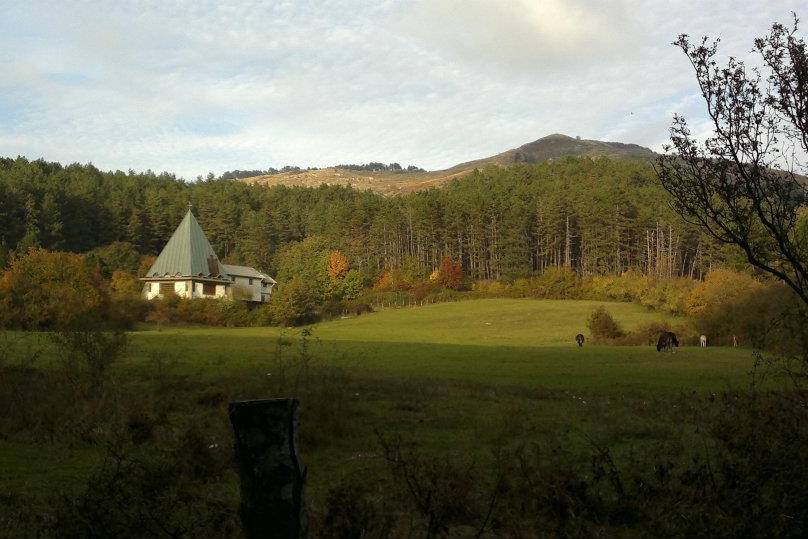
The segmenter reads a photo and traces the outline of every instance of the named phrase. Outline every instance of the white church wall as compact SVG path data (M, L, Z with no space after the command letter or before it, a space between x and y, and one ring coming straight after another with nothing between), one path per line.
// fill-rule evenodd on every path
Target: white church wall
M205 294L203 282L194 282L193 297L196 298L223 298L228 296L228 285L224 284L214 284L213 294Z
M162 297L160 290L160 283L172 286L175 294L181 298L232 298L246 301L263 302L269 301L274 284L268 283L264 287L260 279L253 278L253 283L249 284L249 278L237 276L233 284L207 283L214 288L212 293L205 294L204 282L194 281L146 281L143 291L143 298L150 300Z
M145 299L149 300L161 297L160 288L161 283L167 284L173 286L173 291L177 296L187 298L191 297L191 292L190 283L185 281L150 281L146 283L144 290L144 295Z

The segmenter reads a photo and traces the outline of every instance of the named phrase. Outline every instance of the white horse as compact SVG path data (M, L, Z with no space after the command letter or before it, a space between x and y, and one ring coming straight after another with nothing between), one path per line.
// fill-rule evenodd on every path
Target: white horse
M700 346L703 347L707 347L707 339L706 335L701 335L700 338Z

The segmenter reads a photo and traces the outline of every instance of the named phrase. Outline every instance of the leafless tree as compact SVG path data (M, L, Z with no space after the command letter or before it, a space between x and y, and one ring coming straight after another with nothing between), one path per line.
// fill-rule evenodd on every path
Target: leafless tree
M701 226L719 241L738 246L752 265L783 280L808 306L808 193L805 175L808 152L808 60L805 43L798 31L799 21L795 13L792 26L774 23L767 35L755 40L753 52L760 60L760 67L747 67L744 62L731 57L721 66L718 60L718 42L704 38L695 45L687 35L681 35L674 44L684 52L693 67L711 124L711 135L702 142L692 133L685 119L677 114L671 128L671 144L656 163L662 184L673 196L675 210L687 220Z

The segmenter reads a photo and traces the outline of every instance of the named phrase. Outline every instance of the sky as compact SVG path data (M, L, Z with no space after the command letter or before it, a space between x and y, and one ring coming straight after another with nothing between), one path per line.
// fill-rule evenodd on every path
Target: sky
M554 133L663 148L674 112L685 115L696 133L707 131L702 102L686 57L670 43L680 34L721 37L721 52L749 60L754 37L763 34L774 21L789 22L791 11L805 10L804 0L745 1L495 0L229 2L225 1L149 2L0 0L0 156L39 158L66 163L91 162L101 169L170 171L189 180L208 173L297 165L301 167L377 161L416 165L432 170L492 155Z

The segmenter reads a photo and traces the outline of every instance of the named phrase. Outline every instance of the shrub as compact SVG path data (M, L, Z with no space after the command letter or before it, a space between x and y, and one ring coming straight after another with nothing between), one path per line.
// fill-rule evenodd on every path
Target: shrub
M187 465L190 456L197 454L188 452L187 443L180 448L139 458L111 449L101 466L88 481L85 489L75 497L62 499L56 508L56 515L49 535L69 537L211 537L240 537L240 528L236 512L219 498L204 492L208 478L193 474L196 469Z
M167 324L175 321L176 317L175 312L180 300L179 296L173 293L163 294L162 298L156 299L150 301L150 310L146 317L147 322L162 324Z
M98 265L103 276L107 278L113 275L116 271L120 271L131 274L137 272L141 261L141 256L138 252L136 247L130 243L126 242L112 242L114 243L99 247L87 253L87 257L91 264Z
M252 316L252 325L261 327L275 325L273 307L271 303L264 303L254 309Z
M278 289L272 300L273 318L276 324L287 326L295 326L315 322L318 318L318 304L322 300L316 289L310 287L308 283L301 278L295 277Z
M748 275L730 270L714 269L707 274L705 281L696 286L686 298L686 313L691 316L700 317L709 316L739 302L745 297L762 289L763 285L752 277Z
M61 331L49 334L53 341L60 346L64 354L64 360L68 362L82 361L88 368L95 386L100 384L108 367L123 355L128 343L127 334L121 331L107 332L90 329L85 329L80 331L73 330L67 331Z
M459 461L425 456L404 444L400 438L386 439L379 435L379 440L392 477L399 490L398 497L421 517L424 527L422 531L426 537L449 536L451 527L478 521L482 506L476 490L480 480L478 471L470 459Z
M438 287L434 282L427 281L416 286L412 290L414 300L419 302L423 300L428 296L434 292Z
M439 269L439 274L438 281L447 288L455 290L460 290L463 286L465 277L461 263L453 260L450 256L445 256L441 262Z
M806 348L801 341L807 337L808 325L796 295L785 285L780 282L760 285L756 290L739 297L729 298L722 308L709 308L694 317L694 323L700 332L706 334L712 343L731 344L733 335L737 337L742 344L773 351L789 356L800 356Z
M185 299L180 298L176 301L170 301L168 305L173 307L173 311L170 315L171 322L182 322L194 324L222 326L225 325L225 318L219 305L225 301L211 298Z
M369 313L373 312L373 306L367 303L360 301L353 301L346 303L346 311L356 315L360 315L365 313Z
M339 300L331 299L326 302L322 307L320 313L323 318L335 318L340 316L346 312L347 306L345 302Z
M425 280L426 276L417 259L410 257L406 257L401 265L396 267L387 268L380 274L373 287L374 291L404 291L409 290Z
M244 302L238 301L212 300L218 302L217 306L226 326L231 327L244 327L252 325L253 316L250 310Z
M557 299L568 299L577 297L577 291L579 282L575 272L567 268L548 268L540 275L535 280L535 289L538 297Z
M144 277L157 259L157 257L153 255L144 255L141 256L139 265L137 271L137 275L140 277Z
M476 281L472 286L472 291L483 297L503 297L507 295L508 288L505 284L499 281L491 280L482 280L480 281Z
M174 294L168 294L161 298L148 302L151 310L146 317L147 321L160 324L183 323L216 326L241 327L254 325L256 314L251 311L244 302L209 298L200 298L190 299L180 298ZM269 316L264 311L263 316Z
M643 324L622 336L617 344L624 345L633 345L638 346L655 345L661 333L665 331L672 331L671 325L668 322L658 321ZM675 332L681 344L684 344L682 337L679 332Z
M69 328L90 318L96 319L99 324L104 321L107 299L100 276L85 260L83 256L64 252L53 252L42 249L31 249L25 255L15 258L0 279L0 323L5 326L27 329L50 329Z
M341 298L347 300L356 299L361 293L364 286L364 279L359 271L351 269L338 281L336 282L335 289L335 293Z
M587 323L590 333L595 341L604 341L618 339L624 337L625 333L607 310L602 305L591 313Z
M374 490L374 486L378 489L378 484L374 485L372 477L363 477L355 475L351 475L330 490L326 498L326 510L322 530L318 530L320 536L345 538L380 537L389 537L395 522L395 515L391 507L385 504L384 494Z
M384 270L381 274L374 285L373 289L377 291L387 291L392 289L393 284L392 275L389 270Z
M344 278L349 269L349 262L345 255L341 251L337 250L332 252L328 255L327 264L327 273L332 282L336 282Z
M137 298L141 296L141 292L143 288L143 284L133 274L120 270L116 270L112 272L109 284L110 295L114 298Z

